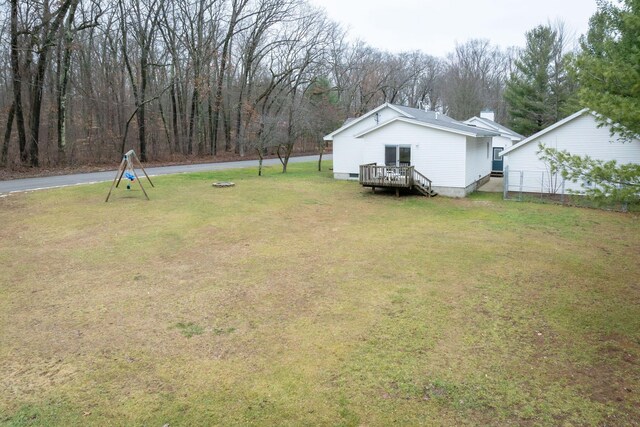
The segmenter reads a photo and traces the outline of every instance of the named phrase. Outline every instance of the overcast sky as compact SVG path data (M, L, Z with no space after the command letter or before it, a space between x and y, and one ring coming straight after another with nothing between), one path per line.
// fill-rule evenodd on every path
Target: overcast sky
M473 38L489 39L492 43L505 48L511 46L524 46L525 40L524 33L536 26L560 19L565 22L568 32L577 38L587 30L589 17L596 11L596 0L309 0L313 4L325 8L330 18L340 23L349 30L350 39L360 38L373 47L394 52L417 50L436 56L444 56L454 49L456 42L461 43Z

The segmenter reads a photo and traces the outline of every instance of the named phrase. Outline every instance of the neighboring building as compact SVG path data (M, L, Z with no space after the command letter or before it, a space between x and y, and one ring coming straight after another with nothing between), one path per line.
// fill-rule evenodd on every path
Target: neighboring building
M525 138L524 136L519 134L512 130L495 122L495 114L491 111L482 111L480 117L472 117L463 123L499 133L498 136L493 137L492 146L492 174L498 176L502 176L503 172L503 158L499 153Z
M508 191L516 191L541 193L558 193L582 190L581 183L566 182L562 183L563 179L559 176L550 174L548 165L539 158L539 143L560 151L565 150L574 155L585 156L604 161L616 160L619 164L640 163L640 140L623 141L617 136L612 136L608 126L599 126L596 113L583 109L505 150L501 153L505 159L505 182Z
M499 133L463 124L440 113L401 106L386 103L356 119L346 122L342 127L323 138L333 142L333 160L334 178L339 179L359 179L360 165L373 163L393 167L412 166L432 181L432 188L440 194L452 197L464 197L488 180L491 170L491 139Z

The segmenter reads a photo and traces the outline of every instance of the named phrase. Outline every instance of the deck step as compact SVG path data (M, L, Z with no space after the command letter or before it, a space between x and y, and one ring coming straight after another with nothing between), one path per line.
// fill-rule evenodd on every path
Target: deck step
M434 197L438 195L438 193L431 189L429 189L423 186L417 184L413 186L419 191L417 192L419 192L425 196L430 197Z

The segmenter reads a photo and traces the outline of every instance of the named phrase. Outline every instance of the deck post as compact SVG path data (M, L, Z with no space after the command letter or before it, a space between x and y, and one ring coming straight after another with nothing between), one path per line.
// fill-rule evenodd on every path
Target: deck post
M400 188L396 187L396 197L400 197Z

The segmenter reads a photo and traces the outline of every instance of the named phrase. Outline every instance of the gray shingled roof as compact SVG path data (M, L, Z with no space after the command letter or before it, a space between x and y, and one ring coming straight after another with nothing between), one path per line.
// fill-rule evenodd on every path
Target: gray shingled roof
M501 133L521 138L521 139L525 139L525 136L522 135L496 122L486 118L481 117L477 117L475 118L481 121L482 121L491 126L497 127L501 132Z
M435 125L459 131L471 133L479 136L486 137L497 136L498 133L472 126L466 125L447 116L441 113L437 113L432 111L427 111L415 108L397 105L392 105L405 113L414 117L418 121Z

